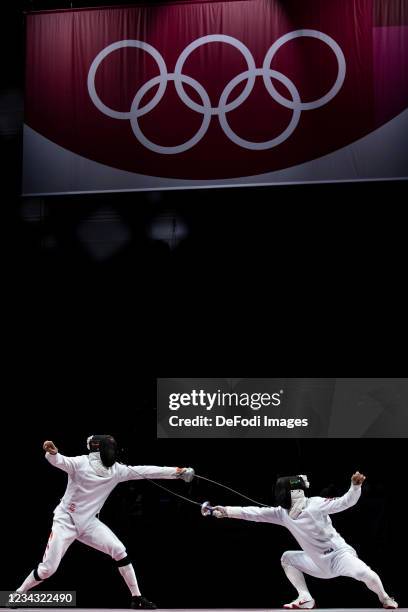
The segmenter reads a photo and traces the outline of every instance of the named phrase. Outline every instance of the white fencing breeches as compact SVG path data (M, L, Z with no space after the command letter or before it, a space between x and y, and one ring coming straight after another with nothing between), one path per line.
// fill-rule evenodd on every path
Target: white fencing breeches
M328 559L325 566L320 567L303 551L288 551L283 554L281 560L283 568L292 567L300 571L314 577L326 579L342 576L350 577L365 583L368 588L376 593L381 601L387 596L379 577L368 565L358 558L353 549L343 551L339 551ZM286 571L289 579L291 578Z
M67 513L60 515L54 519L51 531L42 562L38 566L37 572L39 577L43 580L51 576L57 569L62 558L70 545L76 540L94 548L109 555L116 561L123 559L126 555L126 549L124 545L110 529L96 517L90 521L85 530L79 537L76 528L70 515Z

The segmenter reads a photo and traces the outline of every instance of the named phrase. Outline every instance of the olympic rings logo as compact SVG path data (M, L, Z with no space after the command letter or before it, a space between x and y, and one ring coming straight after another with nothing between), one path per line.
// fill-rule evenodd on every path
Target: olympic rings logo
M179 56L173 73L168 72L162 55L150 44L137 40L122 40L109 45L96 56L91 65L87 78L88 91L94 105L104 114L117 120L129 120L134 134L140 143L148 149L159 154L177 154L188 150L196 145L205 136L213 116L217 116L222 129L227 137L238 146L252 150L264 150L271 149L285 142L296 129L303 111L313 110L322 107L335 97L343 85L346 74L346 62L342 50L333 38L317 30L306 29L293 31L282 36L274 42L265 55L262 68L256 68L253 56L247 47L234 37L219 34L203 36L190 43ZM336 56L338 68L337 77L332 87L325 95L311 102L302 102L298 90L293 82L281 72L271 69L271 64L276 53L286 43L299 37L308 37L315 38L327 44ZM124 47L134 47L149 53L156 61L160 73L141 86L135 95L129 112L117 111L104 104L96 92L95 83L95 76L100 64L113 52ZM228 122L227 114L242 104L250 96L257 76L262 77L266 90L274 101L293 112L291 120L282 133L276 137L263 142L246 141L233 131ZM151 141L142 133L138 119L156 107L163 97L169 81L173 81L178 95L187 107L198 113L203 115L201 126L193 137L181 144L174 146L161 146ZM185 61L194 50L201 46L213 42L219 42L231 45L241 52L247 62L247 69L233 78L225 87L221 95L217 106L213 107L205 89L198 81L182 72ZM184 84L191 86L197 93L202 103L195 102L185 91ZM237 97L230 101L230 96L235 87L243 81L247 81L245 87ZM281 95L273 84L273 80L280 81L289 94L288 98ZM148 103L141 105L142 100L146 93L157 86L157 91Z

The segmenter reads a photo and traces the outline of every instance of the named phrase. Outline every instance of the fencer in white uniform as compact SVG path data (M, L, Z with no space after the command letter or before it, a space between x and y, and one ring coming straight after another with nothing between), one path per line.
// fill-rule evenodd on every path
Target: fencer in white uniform
M157 606L141 596L133 566L127 554L125 546L111 530L97 516L112 490L121 482L146 478L153 479L181 479L190 482L194 475L192 468L161 467L153 466L127 466L116 461L116 442L112 436L93 435L89 437L87 443L90 454L73 457L67 457L61 454L51 441L44 442L45 456L49 463L67 473L68 477L68 484L64 495L54 511L54 518L51 531L42 561L29 575L17 590L23 594L54 574L69 546L76 540L112 556L132 595L131 607L137 609L151 609Z
M385 591L379 577L368 565L358 558L356 551L342 538L333 526L330 515L347 509L356 504L361 494L361 486L366 477L357 471L352 477L351 485L346 494L339 498L306 497L305 492L309 486L306 475L279 478L275 488L275 497L279 505L275 507L247 507L215 506L212 511L213 515L218 518L233 518L251 521L272 523L286 527L296 539L302 550L288 551L282 555L281 563L287 577L298 592L298 597L292 602L283 606L289 609L315 609L315 601L309 591L303 573L319 578L329 579L339 576L347 576L363 582L370 589L376 593L384 608L397 608L398 604Z

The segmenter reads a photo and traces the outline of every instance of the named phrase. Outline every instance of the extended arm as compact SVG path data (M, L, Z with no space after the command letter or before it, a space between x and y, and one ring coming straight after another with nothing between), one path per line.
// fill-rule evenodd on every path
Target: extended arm
M249 521L262 522L266 522L278 524L282 524L282 514L283 510L280 506L276 507L265 507L249 506L245 507L229 506L222 507L217 505L214 509L214 515L218 518L235 518Z
M148 478L149 479L182 479L188 482L190 482L194 476L194 470L191 468L185 468L158 466L143 466L145 465L129 466L121 465L120 468L121 469L119 477L120 481L136 480Z

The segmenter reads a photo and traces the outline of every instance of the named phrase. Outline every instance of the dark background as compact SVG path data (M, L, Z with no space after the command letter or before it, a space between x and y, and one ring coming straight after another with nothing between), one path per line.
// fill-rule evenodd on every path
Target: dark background
M62 389L84 385L102 395L107 381L124 397L124 387L131 390L133 378L147 372L154 375L225 375L225 364L232 373L248 375L347 375L365 368L368 375L388 373L376 368L398 362L398 349L405 332L406 223L405 216L406 182L361 183L117 194L24 199L20 198L24 83L24 10L70 7L71 2L3 1L1 14L0 147L3 265L0 283L6 335L10 331L10 341L3 340L8 372L5 385L11 384L10 395L13 405L33 406L52 394L58 403L61 392L52 390L55 378ZM72 6L113 3L83 1Z
M199 474L218 480L264 503L272 503L272 487L277 474L307 473L311 482L311 495L342 495L348 488L351 474L357 469L368 475L358 506L332 517L334 525L359 554L381 577L388 592L404 605L407 595L405 564L401 560L408 542L404 521L404 502L406 442L398 439L326 440L156 440L155 386L153 378L136 384L137 402L118 402L109 415L72 407L69 395L56 406L54 417L38 409L30 426L16 426L10 434L14 441L9 456L13 458L8 493L4 498L2 588L15 589L41 559L52 521L52 511L65 490L66 475L44 461L41 445L45 439L53 439L63 454L84 454L86 437L93 433L108 432L116 436L129 464L182 465L193 466ZM299 548L292 537L283 527L239 521L202 518L198 507L178 499L146 482L136 481L119 485L111 495L100 516L124 542L133 561L143 594L164 607L278 607L295 595L280 566L280 557L285 550ZM67 552L58 571L46 584L49 589L76 589L79 606L127 607L128 592L111 559L76 542ZM320 607L377 607L377 597L362 584L349 578L322 580L307 578L310 587ZM243 499L199 480L189 485L182 482L162 482L171 489L201 502L208 500L215 504L246 505Z
M30 284L29 299L47 310L47 298L54 299L56 287L62 290L64 309L67 301L84 301L97 290L98 311L110 304L122 313L122 306L146 306L148 317L156 309L180 322L187 316L207 319L209 310L219 311L226 304L234 310L244 304L276 310L287 300L292 300L292 306L305 314L313 301L325 313L334 306L352 299L354 310L368 297L370 307L366 317L379 302L393 300L394 311L400 307L401 274L404 258L405 228L402 203L406 197L406 182L393 182L292 186L74 196L22 199L20 195L24 75L24 10L115 4L120 2L7 0L2 3L1 70L1 151L3 215L8 214L15 231L6 233L5 240L11 239L7 260L18 267L18 274L12 275L18 291ZM176 311L175 304L187 312ZM339 324L346 313L342 310Z

